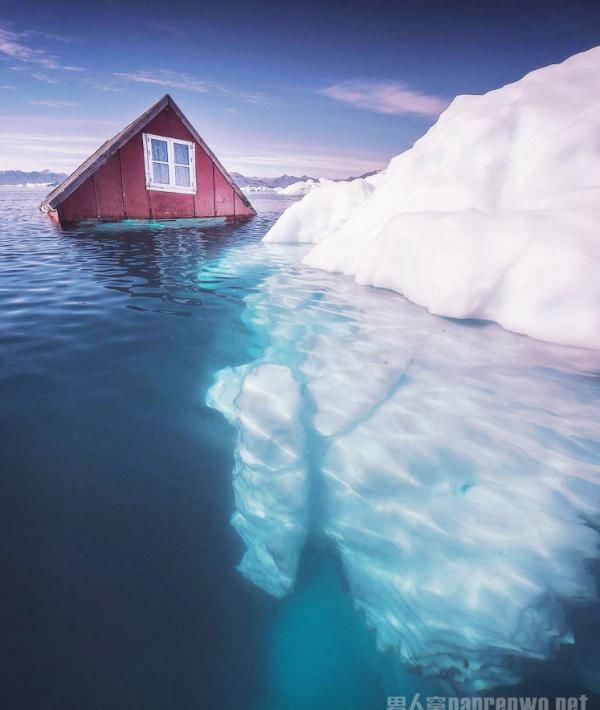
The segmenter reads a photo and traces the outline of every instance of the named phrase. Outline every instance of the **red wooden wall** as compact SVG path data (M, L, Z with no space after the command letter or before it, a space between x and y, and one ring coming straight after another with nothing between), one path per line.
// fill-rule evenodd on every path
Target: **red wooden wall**
M253 215L252 209L245 205L205 150L199 145L171 108L167 106L113 156L57 207L59 219L61 223L97 218L109 220L130 219L157 219L223 216L232 217ZM142 133L149 133L195 142L196 194L173 193L146 189L145 170Z

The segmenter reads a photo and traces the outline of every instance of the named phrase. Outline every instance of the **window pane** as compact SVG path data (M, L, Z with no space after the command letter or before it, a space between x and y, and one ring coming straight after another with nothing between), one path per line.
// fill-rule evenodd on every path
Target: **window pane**
M190 187L190 171L188 167L175 166L175 183L177 186L181 186Z
M183 144L179 143L174 143L174 159L176 164L185 165L189 165L189 149L188 145Z
M154 160L168 162L168 155L167 142L162 140L152 139L151 138L152 158Z
M154 162L152 163L153 173L153 182L160 184L169 184L169 173L168 164Z

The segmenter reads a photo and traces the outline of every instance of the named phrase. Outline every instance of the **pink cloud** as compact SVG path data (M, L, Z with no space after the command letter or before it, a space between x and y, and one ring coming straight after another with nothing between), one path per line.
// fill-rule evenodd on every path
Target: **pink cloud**
M331 85L318 92L333 99L361 108L384 114L432 116L438 116L447 106L449 102L439 97L424 94L410 89L399 83L355 81L348 81Z

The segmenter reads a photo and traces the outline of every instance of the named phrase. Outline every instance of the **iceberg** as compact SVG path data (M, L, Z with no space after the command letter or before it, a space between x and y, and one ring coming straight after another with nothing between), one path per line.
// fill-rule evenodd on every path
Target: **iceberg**
M267 243L287 242L308 243L317 243L343 224L371 195L382 178L382 173L365 178L358 178L348 181L321 181L318 189L312 189L304 198L288 207L262 240Z
M325 178L321 178L318 180L307 178L309 179L296 181L286 186L248 185L242 187L243 192L256 193L254 192L268 193L286 196L302 196L307 194L316 188L331 182Z
M299 181L288 186L276 188L276 192L281 195L294 196L304 195L309 193L316 187L318 187L327 181L324 179L317 180L309 179L305 181Z
M391 292L357 285L351 280L302 266L303 246L262 245L241 255L241 267L271 259L274 270L247 299L244 320L264 346L262 354L243 366L221 370L208 394L208 403L222 412L237 430L234 479L237 509L232 519L248 549L239 569L258 586L279 597L293 589L295 571L307 535L322 536L336 545L356 607L364 612L368 625L376 630L379 648L392 650L402 665L466 693L518 682L525 659L541 661L574 640L567 611L569 604L598 603L589 561L600 557L600 421L598 417L600 352L564 347L526 338L492 325L440 318Z
M435 314L459 318L492 320L512 331L555 343L600 349L600 71L600 46L572 57L560 64L536 70L514 83L480 96L457 96L435 124L412 148L392 159L386 170L373 183L363 179L321 187L290 207L264 238L266 242L306 242L316 244L303 261L308 266L352 276L359 283L395 290Z
M248 548L239 568L252 582L279 598L293 589L299 559L308 536L329 540L341 559L354 604L375 631L379 648L393 652L403 666L467 694L519 682L530 665L550 659L565 645L577 642L571 609L599 603L592 566L600 557L600 123L600 52L598 48L530 74L514 84L481 96L458 97L422 139L373 178L321 184L285 212L260 244L230 251L228 270L270 263L265 278L245 299L244 320L259 345L249 363L219 371L206 401L225 415L236 430L234 524ZM578 642L578 672L589 687L599 687L597 663Z

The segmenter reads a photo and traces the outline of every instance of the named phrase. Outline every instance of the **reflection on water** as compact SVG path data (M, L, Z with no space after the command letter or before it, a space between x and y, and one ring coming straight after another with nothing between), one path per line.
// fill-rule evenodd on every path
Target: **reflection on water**
M571 512L594 500L589 473L598 460L597 412L598 380L583 359L569 365L523 338L428 317L406 302L390 317L387 295L332 277L296 269L302 248L263 248L258 242L285 203L258 199L259 216L247 223L108 225L60 231L37 212L37 190L0 189L0 464L4 511L0 553L3 565L1 668L15 708L87 708L319 710L343 705L358 710L385 707L386 695L432 694L436 688L417 671L399 666L396 651L376 652L376 634L354 610L352 594L369 614L372 589L390 594L384 570L397 570L397 549L410 550L400 576L431 595L418 573L433 569L430 555L458 559L470 532L474 554L460 574L506 580L497 543L489 567L479 553L486 528L436 518L444 506L407 531L398 527L407 490L370 466L386 452L420 483L421 506L434 486L448 479L437 476L443 449L456 455L444 463L461 472L459 485L443 494L477 506L477 460L486 458L491 479L505 469L516 498L539 512L551 496L554 522L523 522L521 558L506 550L513 572L526 570L534 552L547 577L581 582L586 532ZM266 355L301 379L301 422L310 450L307 522L294 592L277 602L235 571L247 548L230 525L243 480L230 481L240 448L233 429L204 400L217 372L264 360ZM523 683L506 694L572 694L597 686L596 640L600 618L587 599L562 611L577 643L561 647L551 664L527 660ZM535 475L526 486L509 464L510 454L535 461ZM459 422L467 417L481 438L469 455ZM432 521L458 540L453 550L435 540ZM380 583L358 589L369 560ZM449 627L461 630L476 617L447 615ZM366 430L365 408L383 415L375 430ZM417 634L413 608L396 616ZM569 560L553 555L561 539ZM577 476L569 475L574 458L579 461ZM256 489L256 500L265 504L264 490ZM550 464L566 475L549 475ZM495 418L485 417L493 401Z

